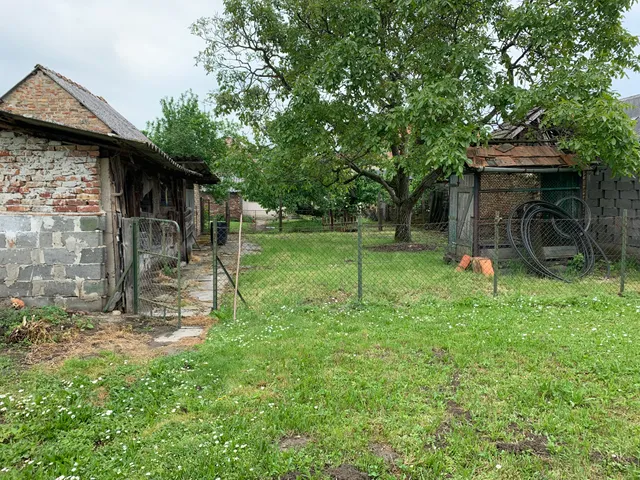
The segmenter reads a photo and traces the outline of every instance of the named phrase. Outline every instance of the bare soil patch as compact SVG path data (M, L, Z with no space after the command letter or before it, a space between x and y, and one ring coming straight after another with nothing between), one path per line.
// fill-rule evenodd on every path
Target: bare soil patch
M369 475L363 472L354 466L349 464L343 464L338 467L326 469L325 472L332 480L367 480L370 478Z
M303 448L313 440L311 438L303 435L290 435L282 438L278 443L280 450L282 451L286 450Z
M514 442L508 442L500 441L495 444L497 449L508 453L517 454L529 453L544 458L551 456L547 446L548 440L545 436L536 434L528 430L524 430L513 423L509 425L509 431L525 438Z
M174 354L203 342L209 329L216 320L202 315L201 317L184 318L183 325L204 326L202 334L198 337L186 338L177 343L169 345L158 345L153 340L154 336L177 329L174 325L168 325L163 322L151 323L135 319L123 318L117 321L104 321L96 320L95 329L82 332L58 342L50 342L33 345L27 350L23 362L28 365L34 365L39 364L54 367L71 358L78 358L83 359L95 357L104 352L112 352L123 355L136 361L146 361L153 358L164 355Z
M612 463L622 465L632 465L640 468L640 458L636 457L626 456L622 456L614 454L608 455L603 454L597 451L595 451L590 454L590 460L595 463Z
M437 249L437 247L429 245L424 244L412 243L395 243L393 244L389 244L373 246L365 247L369 250L376 252L414 252L433 251Z
M381 458L389 465L395 465L397 461L401 458L401 455L396 452L389 444L383 443L374 443L370 445L370 449L373 454Z

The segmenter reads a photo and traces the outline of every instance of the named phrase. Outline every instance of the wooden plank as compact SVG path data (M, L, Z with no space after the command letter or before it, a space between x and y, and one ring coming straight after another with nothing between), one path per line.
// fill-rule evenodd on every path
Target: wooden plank
M551 259L566 258L571 258L577 255L577 248L574 246L549 246L542 248L543 257L547 260Z

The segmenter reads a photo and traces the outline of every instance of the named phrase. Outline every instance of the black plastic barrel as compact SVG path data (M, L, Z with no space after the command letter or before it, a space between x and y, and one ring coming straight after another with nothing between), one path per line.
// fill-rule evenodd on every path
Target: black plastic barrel
M217 221L217 244L220 245L224 245L227 243L228 231L228 225L227 223L223 221L219 221L218 223Z

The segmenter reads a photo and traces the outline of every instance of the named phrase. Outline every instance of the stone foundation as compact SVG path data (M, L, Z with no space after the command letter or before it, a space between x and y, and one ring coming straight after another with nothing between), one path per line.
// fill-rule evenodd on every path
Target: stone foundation
M71 310L100 311L106 299L107 291L105 269L106 250L104 238L105 216L76 216L64 215L46 216L22 214L18 215L0 215L0 297L14 297L22 299L28 306L58 305Z

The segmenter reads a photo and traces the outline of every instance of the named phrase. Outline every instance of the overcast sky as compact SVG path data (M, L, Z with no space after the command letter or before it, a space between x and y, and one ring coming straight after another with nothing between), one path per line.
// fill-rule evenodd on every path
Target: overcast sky
M0 0L2 4L2 26L0 30L0 96L30 72L34 65L40 63L68 77L104 98L139 128L144 128L147 121L159 115L159 99L165 96L177 96L190 87L202 98L215 87L214 79L206 75L202 67L196 67L194 57L203 46L202 41L190 34L188 26L200 16L211 16L222 8L222 0L26 0L18 1ZM615 89L623 96L640 94L640 75L615 82ZM640 35L640 6L636 4L626 19L626 27L635 35Z

